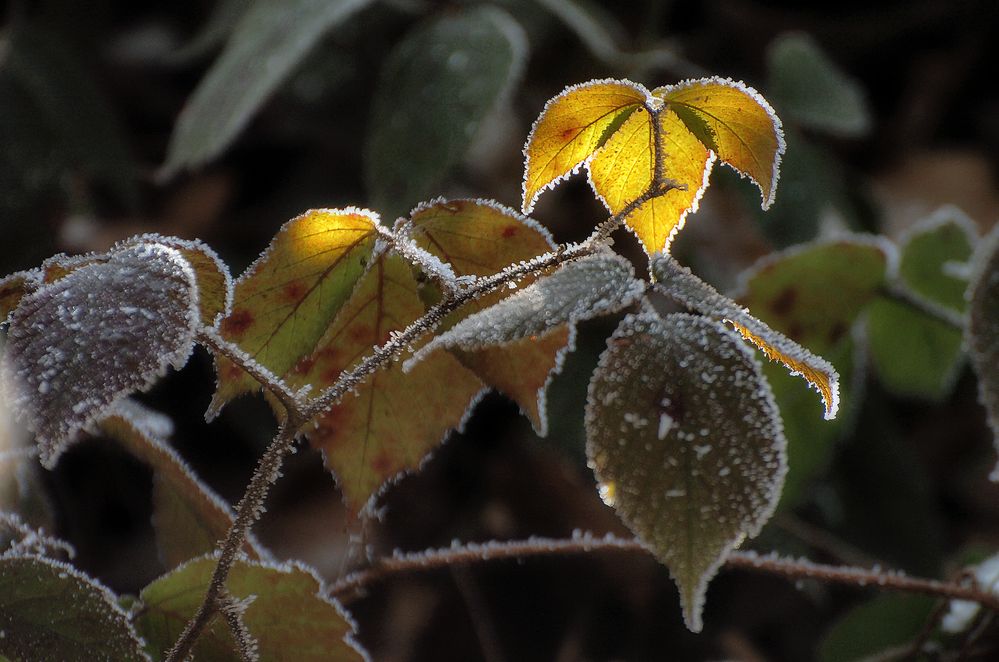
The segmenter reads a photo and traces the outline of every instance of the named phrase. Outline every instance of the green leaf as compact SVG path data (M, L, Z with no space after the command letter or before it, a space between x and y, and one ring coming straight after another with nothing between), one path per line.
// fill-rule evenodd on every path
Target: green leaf
M390 217L397 216L437 192L450 170L461 161L483 123L506 99L523 70L527 45L523 30L507 13L493 6L478 5L454 10L416 28L389 54L376 89L365 157L365 174L373 205Z
M903 303L886 299L880 299L873 303L869 312L867 328L872 361L883 385L895 395L940 400L948 394L959 373L962 362L962 335L959 329ZM977 238L973 223L963 213L953 208L944 208L913 227L902 243L899 277L902 285L916 295L931 302L959 312L965 309L964 293L968 282L947 272L951 264L964 265L970 258Z
M587 453L601 487L602 496L668 569L679 587L685 622L690 629L698 632L708 583L730 552L747 536L756 536L776 507L786 469L784 438L779 413L752 351L735 332L712 320L679 313L662 318L652 312L626 316L610 339L591 381L586 409Z
M877 654L912 641L920 632L934 607L935 599L928 596L900 594L884 594L854 608L839 618L826 634L819 646L818 659L822 662L852 662L877 656Z
M969 308L969 318L966 335L970 358L979 380L979 398L985 408L997 450L999 450L999 371L995 370L999 362L999 225L997 225L978 246L974 259L974 270L968 290ZM994 480L999 480L999 464L990 477Z
M805 127L824 131L835 135L851 137L865 135L870 129L872 121L864 93L858 82L840 70L810 35L803 33L784 33L776 38L768 48L769 87L773 102L789 117Z
M149 660L127 616L117 604L115 596L105 587L67 564L39 557L3 556L0 560L0 655L15 660Z
M226 585L229 594L238 601L256 596L243 613L243 622L257 642L260 660L279 660L349 662L365 660L366 656L352 640L354 625L337 602L323 597L321 583L313 571L301 565L274 565L236 561ZM187 563L151 583L139 594L142 605L135 623L154 659L162 659L162 652L170 648L201 603L217 560L213 557L204 557ZM194 648L195 659L216 661L239 660L233 639L225 622L216 618L205 631Z
M202 80L183 109L170 140L164 174L171 175L182 169L197 167L213 159L227 148L259 109L290 75L325 33L371 2L371 0L255 0L237 24L223 52Z

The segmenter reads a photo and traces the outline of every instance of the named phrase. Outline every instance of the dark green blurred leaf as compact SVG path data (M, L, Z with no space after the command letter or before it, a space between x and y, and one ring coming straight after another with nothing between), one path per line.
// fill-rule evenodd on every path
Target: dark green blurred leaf
M204 56L224 43L233 31L241 18L252 4L252 0L219 0L212 11L208 18L191 40L169 57L170 62L184 63Z
M979 380L979 398L986 410L995 445L999 449L999 354L999 225L997 225L978 246L974 259L974 271L971 278L968 292L969 302L969 318L966 332L969 354ZM999 465L992 473L993 480L999 480Z
M365 156L365 174L373 205L388 218L400 215L417 203L439 192L439 187L449 172L465 155L484 121L506 99L523 70L527 45L523 30L507 13L495 7L480 5L440 16L414 30L390 53L377 85Z
M780 109L785 120L794 120L804 127L811 128L842 136L863 136L871 129L871 118L863 90L857 82L842 72L810 35L802 33L785 33L772 42L768 51L769 89L772 101Z
M209 161L225 150L269 97L294 71L323 34L372 1L370 0L287 0L281 3L270 0L256 0L236 25L225 49L193 93L180 116L171 139L163 171L167 176L185 168L196 167Z
M15 660L139 660L148 659L143 652L140 640L110 591L67 564L38 557L0 557L0 654Z
M934 607L935 599L927 596L903 594L885 594L877 597L847 612L828 631L819 647L819 661L824 662L855 662L910 642L919 634Z
M586 417L588 457L600 483L602 496L666 566L678 585L687 627L699 632L707 585L731 550L747 536L757 535L777 504L785 471L785 442L777 409L753 353L736 333L705 317L677 313L663 318L654 313L626 316L611 338L590 383Z

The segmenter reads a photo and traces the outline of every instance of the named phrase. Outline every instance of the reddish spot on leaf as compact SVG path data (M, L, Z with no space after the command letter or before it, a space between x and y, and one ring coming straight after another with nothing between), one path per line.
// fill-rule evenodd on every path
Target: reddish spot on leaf
M510 238L516 235L518 230L517 226L508 226L502 230L501 234L503 238Z
M308 288L304 283L297 281L286 283L282 290L283 297L290 303L295 303L302 299L306 293Z
M771 309L775 314L783 316L791 312L797 299L797 291L792 287L788 287L783 290L771 304Z
M242 368L235 364L227 361L224 369L224 373L228 379L236 379L242 376L243 372Z
M231 311L233 312L221 322L221 329L224 336L230 338L238 337L248 329L252 324L254 320L254 315L248 309L239 309Z
M316 360L315 357L310 356L304 357L293 367L292 372L294 374L303 375L308 373L314 365Z
M372 336L372 332L371 328L365 325L357 325L349 328L348 330L348 334L351 340L357 343L367 343L371 342Z
M372 468L380 474L387 474L392 470L393 464L391 456L387 453L383 451L378 454L372 461Z

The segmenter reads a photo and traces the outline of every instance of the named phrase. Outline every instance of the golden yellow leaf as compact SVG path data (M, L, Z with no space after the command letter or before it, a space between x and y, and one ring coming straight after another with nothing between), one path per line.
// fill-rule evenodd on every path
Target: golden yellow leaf
M377 216L366 210L348 208L341 210L311 210L287 222L279 231L265 252L236 282L233 310L220 324L221 336L236 344L258 362L276 374L282 374L291 368L299 358L311 352L326 328L353 291L374 246ZM218 356L216 360L218 387L208 412L210 419L233 397L259 389L255 380L226 358Z
M391 479L404 471L416 469L424 458L441 442L452 428L458 428L485 386L448 352L438 352L406 374L402 370L402 362L392 363L372 375L316 421L316 428L305 431L312 446L323 451L326 466L334 473L348 507L357 512ZM316 392L335 383L342 371L349 369L371 352L372 348L389 340L391 332L401 330L426 312L410 267L400 256L384 253L377 258L319 342L314 353L300 361L285 379L293 386L313 385Z
M653 90L652 94L666 102L695 135L717 155L720 160L754 181L761 189L763 209L768 208L773 202L778 179L780 162L785 146L780 120L768 102L754 89L742 83L718 77L685 81Z
M622 119L646 102L648 91L643 87L627 81L607 80L596 80L567 88L557 96L549 100L533 127L524 149L526 159L522 209L529 214L542 192L573 172L590 157L615 129Z

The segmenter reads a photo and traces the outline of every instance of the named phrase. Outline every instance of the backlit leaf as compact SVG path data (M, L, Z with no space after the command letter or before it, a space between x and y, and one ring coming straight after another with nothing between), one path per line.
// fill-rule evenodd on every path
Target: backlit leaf
M648 93L643 87L629 82L608 79L592 81L568 87L561 93L548 101L533 127L524 149L526 159L522 207L525 213L530 213L540 194L577 170L596 151L630 114L645 103Z
M997 225L978 246L974 259L974 269L968 290L969 318L966 335L970 358L978 377L980 400L985 408L996 446L999 450L999 372L996 368L999 364L999 225ZM999 482L999 465L990 477Z
M227 592L238 601L255 596L243 614L243 622L257 642L260 660L357 662L368 658L352 640L355 626L337 602L323 597L321 582L312 570L299 565L276 565L236 561L226 583ZM149 652L158 660L174 643L201 603L217 560L213 557L203 557L187 563L151 583L140 593L141 607L134 625L146 640ZM206 629L194 648L194 659L239 662L234 641L224 620L217 617Z
M374 246L377 216L370 211L349 208L341 210L311 210L287 222L279 231L265 251L236 282L233 310L220 324L221 336L235 343L258 362L276 374L283 374L303 355L312 351L327 326L350 295ZM228 359L217 357L218 387L207 415L212 419L233 397L260 389L256 381Z
M555 246L547 231L533 220L492 202L469 200L438 200L413 210L408 231L417 244L451 265L456 276L485 276L497 273L509 265L549 252ZM455 356L484 382L515 401L540 435L546 434L545 394L552 376L560 370L562 356L572 345L573 330L565 327L536 338L530 337L513 341L503 346L470 351L455 350ZM479 298L465 305L441 325L445 330L464 317L493 305L509 292L497 292ZM531 283L533 278L525 278L518 284L523 287ZM427 299L431 288L425 287L423 294Z
M117 404L110 415L100 421L98 427L103 434L119 442L133 455L148 465L153 471L153 513L152 522L161 559L168 568L173 568L190 559L211 552L226 535L233 521L231 507L196 476L186 463L165 441L171 426L168 419L147 410L136 402L126 399ZM253 560L262 557L252 533L243 551Z
M690 630L699 631L707 584L733 548L747 536L756 535L775 509L786 469L784 438L779 413L753 353L735 333L704 317L676 314L661 318L653 312L627 316L611 337L590 383L586 413L587 453L604 495L624 521L668 568L679 588L685 621Z
M334 474L349 508L361 510L385 483L402 472L416 469L428 454L442 442L451 429L460 427L467 412L483 389L482 383L448 353L441 352L404 374L401 363L392 363L368 377L366 381L316 421L316 428L305 430L311 444L323 452L325 463ZM315 394L334 383L342 371L350 368L371 352L372 348L387 341L393 331L400 331L425 313L410 266L400 256L384 253L374 261L350 299L320 339L313 354L303 359L286 378L294 386L313 384Z
M651 268L658 282L656 288L682 305L718 321L728 322L744 337L761 350L768 359L782 363L791 373L802 377L821 394L825 407L825 419L836 417L839 399L839 376L831 364L768 326L730 299L721 295L709 285L698 278L668 255L663 255L652 259Z
M15 660L150 660L142 649L142 643L114 596L107 588L65 563L35 556L0 556L0 656Z
M590 184L612 214L620 213L649 190L655 178L655 122L660 128L662 157L662 175L672 181L670 189L639 206L626 217L625 222L641 241L647 253L667 251L674 235L682 227L688 213L695 212L700 198L707 185L714 158L711 152L685 125L670 108L663 109L653 114L643 107L636 109L599 150L588 164Z
M181 113L171 137L164 173L171 174L185 168L200 166L224 151L272 94L287 78L326 32L368 4L371 0L287 0L280 2L256 0L238 21L223 52L199 84Z
M780 161L785 147L781 123L770 104L755 90L742 83L719 77L690 80L653 90L653 94L665 101L695 135L716 154L720 160L754 181L761 189L763 209L769 207L774 200L779 173Z
M13 273L0 280L0 324L7 322L9 316L17 306L23 297L38 287L41 283L41 273L38 269Z
M191 352L199 318L196 276L185 258L177 251L159 244L140 244L121 248L110 253L106 262L81 267L63 278L24 297L11 317L3 369L15 390L13 403L37 437L42 463L50 467L83 427L102 416L112 404L133 392L147 388L166 372L167 366L182 367Z
M938 399L946 396L957 377L962 364L962 334L960 330L909 305L882 298L872 303L868 315L867 330L872 361L883 384L892 392L902 396ZM902 241L899 277L901 284L915 295L935 304L962 313L966 306L963 295L967 285L966 279L955 277L948 272L949 266L966 264L970 258L977 238L973 223L957 209L945 208L914 226Z
M449 12L442 12L407 35L389 54L376 89L365 158L365 176L374 206L390 217L403 213L417 203L440 191L440 185L453 167L464 157L484 121L504 103L523 71L527 44L522 28L509 14L495 6L483 4L457 7Z
M619 311L635 302L645 293L645 282L635 278L631 264L617 254L607 251L566 263L549 276L544 276L490 307L468 316L421 348L406 365L406 369L441 347L473 350L543 335L561 326Z

